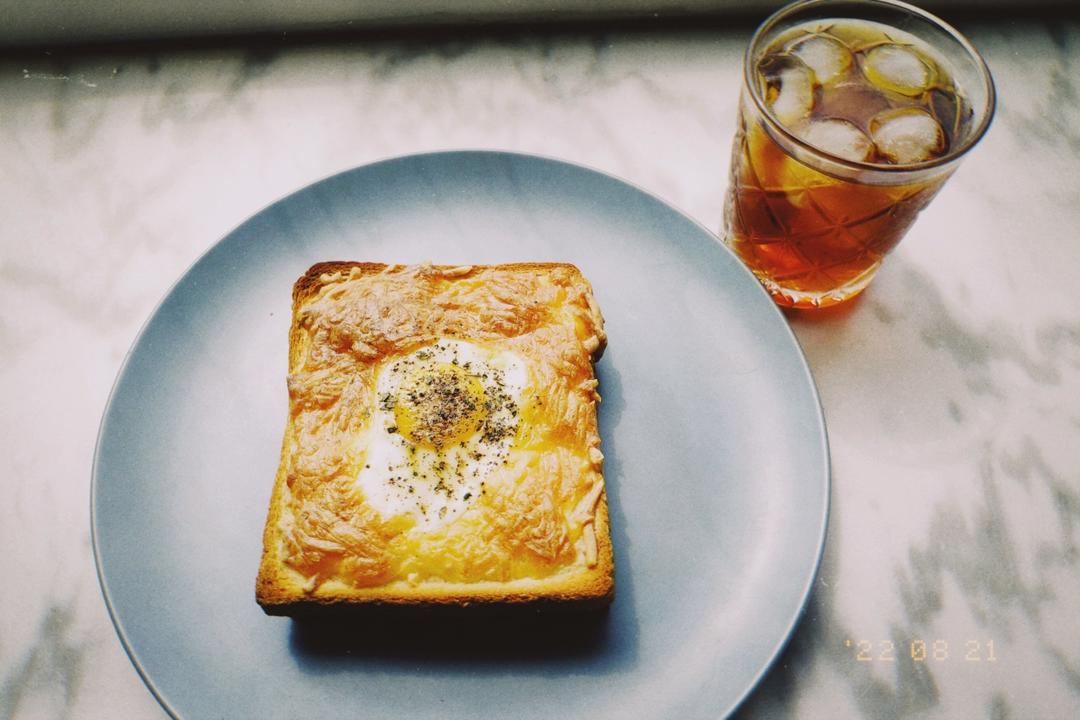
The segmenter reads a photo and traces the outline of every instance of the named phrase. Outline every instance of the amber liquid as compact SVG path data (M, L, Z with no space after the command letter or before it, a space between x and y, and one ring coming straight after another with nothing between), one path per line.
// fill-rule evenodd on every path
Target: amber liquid
M780 306L821 307L841 302L859 293L872 278L885 255L892 250L948 177L949 169L908 184L870 184L827 174L792 157L774 139L751 100L743 95L735 141L726 209L726 242L763 283ZM875 24L847 21L841 26L828 26L829 38L839 38L852 51L852 65L824 86L815 85L813 109L799 122L837 118L855 126L869 138L876 116L914 106L941 120L942 140L929 159L945 154L964 130L971 113L961 95L954 88L947 72L924 51L924 58L933 71L933 86L915 97L875 87L865 78L862 66L867 49L897 39ZM813 27L800 27L780 37L765 54L765 61L805 35L823 31L820 24ZM863 163L890 165L889 159L872 144Z

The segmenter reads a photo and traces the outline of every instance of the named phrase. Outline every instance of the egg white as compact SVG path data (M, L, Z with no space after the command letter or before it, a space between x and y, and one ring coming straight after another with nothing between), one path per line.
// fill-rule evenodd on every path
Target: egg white
M405 355L387 360L378 368L372 404L374 409L365 438L365 458L357 477L357 483L367 502L385 518L406 514L413 516L419 530L433 529L450 522L464 512L485 490L485 483L505 464L516 436L522 399L529 384L528 365L522 357L510 351L489 349L461 340L442 339ZM440 366L454 365L476 379L485 394L475 431L438 448L416 442L400 431L395 409L410 381L427 374L438 373Z

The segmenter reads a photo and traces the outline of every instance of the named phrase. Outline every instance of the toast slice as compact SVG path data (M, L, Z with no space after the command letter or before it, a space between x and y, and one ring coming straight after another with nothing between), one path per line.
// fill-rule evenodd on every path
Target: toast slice
M316 264L294 284L289 345L289 407L278 473L272 491L256 588L257 602L270 615L301 615L378 606L554 606L570 608L605 606L614 596L614 567L596 413L599 398L594 366L606 346L603 321L587 279L571 264L543 263L450 267L331 262Z

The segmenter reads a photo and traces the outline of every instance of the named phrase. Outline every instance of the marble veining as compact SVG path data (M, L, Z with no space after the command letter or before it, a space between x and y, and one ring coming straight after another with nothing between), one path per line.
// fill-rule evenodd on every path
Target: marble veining
M41 706L35 712L48 712L58 717L67 717L75 699L85 669L84 665L85 649L81 643L74 643L69 637L73 614L69 608L50 606L45 611L37 641L22 660L15 664L0 689L3 705L0 705L0 718L15 718L18 711L27 712L27 708L37 702L54 705L47 710ZM43 696L34 697L35 691L48 690Z
M568 159L619 175L674 204L709 228L719 228L746 26L538 32L357 40L258 47L117 49L79 55L37 53L0 58L0 204L0 381L5 503L0 504L0 576L0 720L164 716L123 653L98 591L89 540L87 501L96 430L112 382L135 333L174 280L215 241L266 204L314 180L365 162L402 154L453 148L497 148ZM961 23L992 66L1001 101L992 130L924 214L862 298L819 315L788 314L822 394L833 462L833 513L822 569L802 623L772 671L739 711L737 718L965 718L1061 720L1080 716L1080 249L1080 22L1064 19L1002 18Z

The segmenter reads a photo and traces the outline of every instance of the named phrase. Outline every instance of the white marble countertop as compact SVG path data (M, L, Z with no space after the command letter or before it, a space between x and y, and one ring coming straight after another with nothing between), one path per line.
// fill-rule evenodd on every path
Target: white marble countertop
M127 659L109 620L95 574L89 531L90 471L98 424L116 373L141 324L173 282L215 241L266 204L316 179L372 160L435 149L486 148L530 152L584 163L624 178L657 194L709 227L719 228L738 89L740 55L752 27L517 31L511 34L372 39L276 46L16 54L0 59L0 308L0 390L3 394L0 537L0 719L165 717ZM1001 99L992 131L915 225L862 299L834 311L789 317L818 383L829 431L833 465L832 516L823 566L804 620L776 666L738 714L740 718L1080 718L1080 180L1080 22L1026 18L960 22L993 68ZM903 656L914 641L925 642L932 656L924 663L888 661L888 642Z

